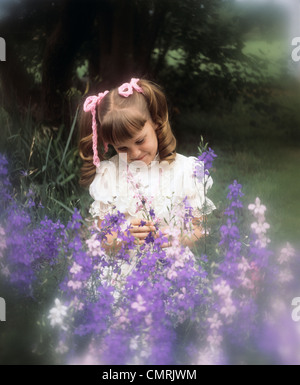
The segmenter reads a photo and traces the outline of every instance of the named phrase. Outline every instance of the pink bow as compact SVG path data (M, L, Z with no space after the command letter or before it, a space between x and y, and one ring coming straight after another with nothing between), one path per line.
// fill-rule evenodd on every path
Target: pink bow
M127 98L128 97L133 94L133 90L135 90L140 93L144 93L143 90L137 83L140 80L138 79L132 78L130 82L131 83L125 83L117 89L119 94L120 95Z
M100 160L98 156L98 151L97 147L98 145L97 128L96 115L96 111L97 105L99 105L104 97L110 92L108 91L103 92L105 93L99 93L98 96L91 96L87 98L84 104L83 108L85 112L91 112L92 114L92 127L93 133L92 137L93 147L93 163L97 168L100 164ZM108 146L107 143L104 143L105 150L105 154L108 150Z

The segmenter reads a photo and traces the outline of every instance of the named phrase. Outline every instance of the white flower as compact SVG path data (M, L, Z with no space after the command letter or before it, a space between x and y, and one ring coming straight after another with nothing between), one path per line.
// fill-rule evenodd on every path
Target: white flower
M222 326L222 322L219 319L218 314L213 314L215 315L212 318L208 318L208 322L210 323L210 329L218 329Z
M246 257L242 257L241 260L241 261L238 265L238 269L243 272L248 272L246 271L250 270L250 266L248 262L245 258Z
M67 286L73 289L74 290L78 290L82 288L82 282L78 281L74 281L70 280L70 282L69 280Z
M74 261L72 268L70 269L70 273L75 275L79 273L80 271L81 273L82 268L83 267L79 265L75 262Z
M266 206L262 205L260 199L257 197L255 201L255 204L249 204L248 209L252 211L253 211L255 216L263 216L265 211L266 211Z
M137 350L138 348L138 346L139 336L137 336L133 337L130 341L130 349L133 350Z
M97 235L98 234L94 234L90 239L86 240L86 244L87 244L89 250L89 254L94 257L103 255L103 250L102 250L100 241L96 239Z
M130 323L130 322L127 316L127 312L124 309L120 308L119 308L116 313L116 325L121 326L124 330L126 326L126 324Z
M282 249L280 253L280 255L278 259L279 263L282 264L290 261L293 256L294 258L295 254L295 249L288 243L287 243L285 248Z
M244 275L241 275L239 278L241 282L241 285L247 289L253 290L255 286L254 285L252 281Z
M137 296L137 302L135 302L131 305L132 309L136 309L139 313L140 312L146 311L145 302L140 294L138 295Z
M214 286L213 290L216 292L221 296L226 297L230 297L232 293L232 289L230 287L226 282L227 281L222 280L220 283L220 284Z
M270 227L270 225L269 224L265 222L266 223L259 223L255 222L251 224L252 231L253 230L257 235L264 234L265 234Z
M235 314L236 310L236 307L234 306L232 301L231 298L227 298L225 302L225 306L221 308L220 313L224 315L225 315L226 318L228 318L234 314Z
M283 283L290 282L294 279L294 277L291 271L287 269L282 271L279 274L278 278L279 282Z
M208 336L207 341L214 347L219 347L223 340L223 338L220 334L219 336L216 332L214 333L213 334Z
M55 307L50 310L48 318L50 319L50 323L52 327L56 326L57 325L61 326L64 330L66 330L65 326L63 324L64 319L67 315L67 313L68 307L62 305L59 299L56 299L55 302Z
M175 266L174 265L168 270L167 274L167 278L170 280L171 280L175 279L178 275L176 271L174 269Z
M263 235L260 235L260 238L255 241L255 245L261 248L266 248L269 243L270 243L270 239Z

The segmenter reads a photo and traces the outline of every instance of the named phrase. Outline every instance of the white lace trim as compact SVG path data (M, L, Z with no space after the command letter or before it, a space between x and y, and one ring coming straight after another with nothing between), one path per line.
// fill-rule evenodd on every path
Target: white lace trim
M112 209L112 207L110 204L106 204L102 202L98 201L95 201L91 204L89 212L95 219L95 217L99 217L100 221L104 219L106 215L110 213Z

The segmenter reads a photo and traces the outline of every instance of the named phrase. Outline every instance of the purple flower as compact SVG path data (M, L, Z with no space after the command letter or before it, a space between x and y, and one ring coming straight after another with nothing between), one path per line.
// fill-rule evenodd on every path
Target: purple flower
M210 147L207 152L207 150L203 152L199 157L198 155L198 161L204 163L205 174L209 176L209 172L208 172L212 167L213 162L214 160L217 156L214 151Z
M149 213L151 218L154 219L155 217L155 213L153 209L151 208L150 207Z
M145 242L148 244L150 243L154 243L155 241L155 239L152 232L149 232L148 236L145 238Z
M242 190L242 185L238 184L239 183L235 180L229 187L229 191L230 190L227 196L227 200L228 198L229 200L239 202L238 199L239 197L243 197L244 195L241 190Z

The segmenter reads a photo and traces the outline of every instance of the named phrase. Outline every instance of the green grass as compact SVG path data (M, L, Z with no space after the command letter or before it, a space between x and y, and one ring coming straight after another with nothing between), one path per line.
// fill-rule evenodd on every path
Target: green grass
M196 155L201 134L219 156L215 161L213 173L214 185L210 193L211 198L221 211L224 209L224 201L226 197L228 185L236 180L243 185L244 199L245 206L255 201L258 196L267 208L266 217L271 226L269 234L274 246L279 246L288 241L298 248L300 247L300 202L299 198L300 186L299 170L300 160L299 130L300 124L300 117L297 111L298 99L291 95L288 99L280 100L280 105L287 104L289 109L282 108L277 111L276 120L272 115L255 113L247 106L238 103L232 111L221 114L209 114L198 112L183 114L176 122L175 131L178 135L178 152L187 155ZM182 131L178 128L185 126L186 130ZM279 99L285 99L281 95Z
M271 225L270 236L273 242L276 246L288 241L296 246L300 246L300 203L299 199L300 183L299 175L300 153L300 148L288 146L274 147L266 148L261 145L254 150L248 149L232 151L225 151L220 148L216 148L216 152L219 152L219 157L215 163L215 171L214 175L215 183L215 187L212 191L212 197L220 204L224 198L226 186L236 178L243 186L243 192L245 193L244 202L246 206L250 203L254 202L256 197L260 198L262 202L267 207L266 218Z

